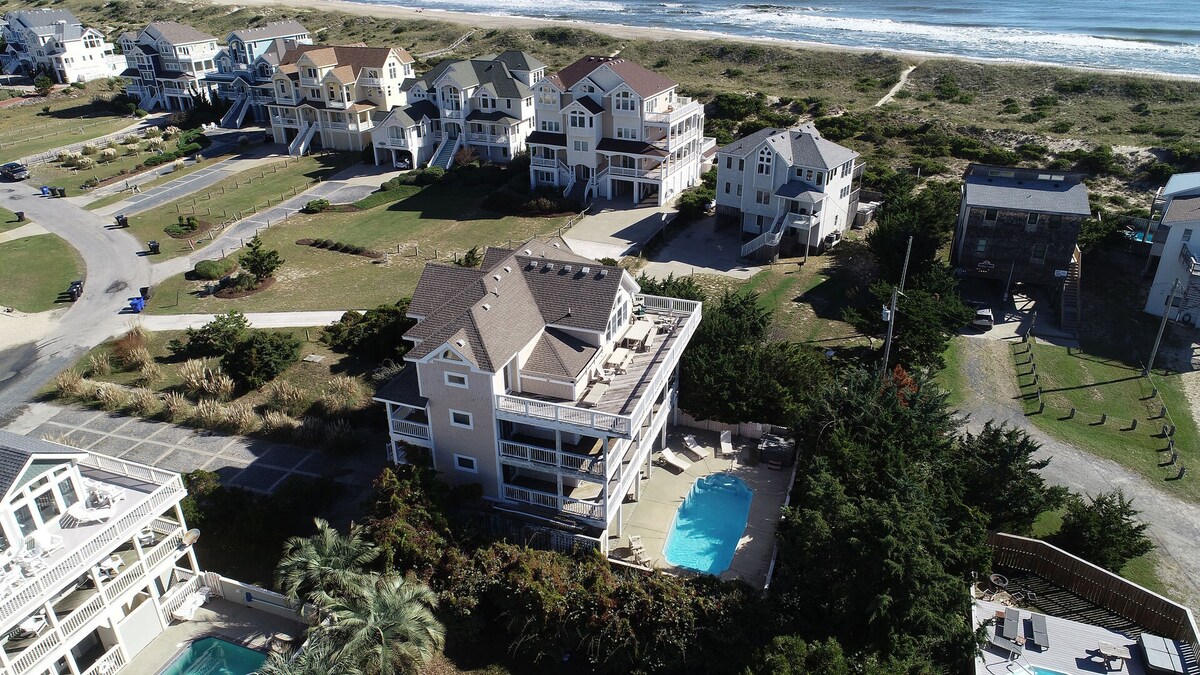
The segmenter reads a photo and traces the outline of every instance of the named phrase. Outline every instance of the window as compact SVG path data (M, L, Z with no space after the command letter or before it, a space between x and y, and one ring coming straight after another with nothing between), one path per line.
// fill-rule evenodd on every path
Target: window
M617 127L616 130L616 138L628 140L637 140L637 130L634 128Z
M593 126L593 121L591 117L581 112L576 111L569 114L569 125L573 128L589 128Z
M447 372L444 374L446 385L454 387L465 388L469 387L468 386L467 376L457 373Z
M541 131L557 133L561 132L561 123L556 120L541 120L540 125Z
M630 92L623 91L615 94L613 98L614 100L614 110L623 111L636 111L637 109L635 100Z
M589 152L589 146L588 142L584 141L577 140L573 142L573 147L575 151L582 152Z
M726 160L726 168L732 170L733 164L733 158L731 157L727 157Z
M744 167L745 161L744 159L739 159L738 162L738 171L744 171Z
M388 67L388 77L391 79L396 79L398 75L396 65L392 62Z
M404 129L398 126L390 126L388 129L388 136L393 140L404 140Z
M451 426L462 428L471 429L473 428L471 414L466 412L454 410L450 410L449 413Z
M30 509L28 505L23 505L14 511L14 515L22 535L27 536L36 530L36 526Z
M986 209L984 213L984 221L996 221L997 219L998 213L997 209Z
M59 482L58 487L59 493L63 501L64 506L68 508L72 505L78 502L78 495L73 484L69 478L65 478Z
M764 147L760 152L758 156L757 167L757 173L761 175L770 175L771 171L772 154L770 150Z
M488 96L482 95L479 102L480 104L480 108L486 110L490 109L494 109L496 106L495 100Z
M35 503L37 507L43 523L48 522L57 516L60 512L57 502L51 490L46 490L35 497Z
M736 191L737 198L742 196L742 185L738 183Z
M724 193L727 194L731 194L731 190L732 186L730 182L726 182L724 186Z
M0 531L0 553L6 552L10 547L10 542L2 531Z
M1027 225L1037 225L1039 221L1039 214L1035 213L1029 213L1027 216Z
M756 204L765 205L770 204L770 199L771 195L770 191L764 190L756 190L755 201Z
M1185 229L1183 233L1182 242L1189 242L1192 235L1192 229Z
M552 105L557 103L558 98L557 93L547 87L539 89L538 98L538 103L545 105Z
M824 172L816 172L816 177L815 184L820 187L823 183Z
M1033 251L1031 258L1031 262L1038 263L1043 263L1045 260L1047 252L1047 244L1034 244Z
M1057 229L1061 226L1062 220L1062 215L1050 215L1048 218L1048 225L1049 229Z
M473 457L456 454L454 455L455 467L457 470L469 473L478 473L476 459Z
M986 252L988 240L982 238L977 241L976 250L976 254L979 255L985 254Z
M461 362L462 360L454 351L447 349L442 353L441 358L445 360L457 362Z

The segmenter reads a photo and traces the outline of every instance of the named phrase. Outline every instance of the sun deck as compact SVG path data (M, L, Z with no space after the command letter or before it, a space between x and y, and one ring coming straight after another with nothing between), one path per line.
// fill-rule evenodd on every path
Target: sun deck
M696 572L676 567L667 562L663 552L678 509L698 478L717 473L729 473L741 479L753 492L747 524L738 544L731 567L719 576L723 579L740 579L761 589L766 585L775 543L775 528L790 487L792 474L790 468L773 470L762 464L752 466L746 463L749 448L757 441L735 439L735 449L739 451L735 459L718 458L719 437L717 433L679 427L668 434L668 449L691 463L686 471L654 466L648 481L643 485L639 501L625 504L623 535L610 537L609 548L613 557L629 561L634 558L628 546L630 534L639 536L653 567L679 574L692 575ZM692 434L707 451L707 458L698 459L685 450L683 434Z

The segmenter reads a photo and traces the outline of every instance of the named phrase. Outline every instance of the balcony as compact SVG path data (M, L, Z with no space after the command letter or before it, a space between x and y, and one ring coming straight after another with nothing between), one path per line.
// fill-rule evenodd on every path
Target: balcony
M469 142L480 143L507 144L509 140L508 135L497 135L477 133L467 133L466 138Z
M411 409L399 406L393 414L391 421L391 429L392 433L427 442L431 438L427 415L424 410Z
M320 79L302 76L298 79L301 86L314 87L320 87Z
M377 146L384 147L402 149L408 149L409 144L406 138L400 138L386 137L377 142Z
M640 295L636 298L644 307L646 319L658 322L659 338L647 351L634 353L624 373L615 374L607 389L591 408L581 407L580 402L506 394L496 395L494 405L497 418L542 427L552 426L589 435L600 433L630 439L648 416L656 398L666 385L701 318L701 304L697 302L653 296Z
M650 169L619 167L614 165L610 165L609 170L610 175L616 176L631 177L654 180L661 180L663 177L663 170L661 166Z
M382 79L378 78L370 77L361 77L357 80L359 84L364 86L381 87L383 83L382 84Z
M669 125L688 116L702 113L702 105L687 97L676 97L675 102L664 111L658 112L645 112L644 117L645 123L660 125L665 124Z
M296 118L283 116L273 115L271 119L272 126L299 127L299 120Z
M533 156L531 159L531 165L534 166L552 168L557 168L559 161L555 158L549 158L538 156Z
M462 111L458 109L443 109L441 114L444 119L460 119L462 116Z
M103 524L62 527L61 518L57 524L46 528L51 534L62 537L63 545L43 560L47 566L28 579L0 604L0 632L5 631L32 613L43 602L66 584L82 576L123 542L131 540L140 529L153 521L186 495L181 479L175 474L90 452L80 463L81 473L87 478L119 487L125 491L126 498L118 502L112 516Z
M1200 263L1191 252L1187 243L1182 243L1179 256L1181 265L1188 271L1190 275L1196 276L1200 276Z
M332 99L325 101L326 106L331 109L341 110L345 109L352 104L344 100Z
M537 483L544 489L538 489L507 483L503 483L503 495L505 499L516 502L545 508L596 522L602 524L606 522L604 504L581 500L566 496L561 496L545 490L551 487L549 483L544 482L517 478L523 483Z
M606 476L606 462L603 443L598 438L584 437L584 441L578 444L564 445L561 451L544 445L547 439L539 439L518 434L511 440L500 439L499 444L499 452L502 459L514 460L514 464L519 464L540 470L563 470L599 478Z

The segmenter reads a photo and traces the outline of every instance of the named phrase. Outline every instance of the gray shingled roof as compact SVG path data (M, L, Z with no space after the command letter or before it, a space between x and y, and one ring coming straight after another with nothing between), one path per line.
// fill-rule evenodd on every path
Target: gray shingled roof
M147 25L145 31L153 30L152 37L156 34L160 37L175 45L186 44L205 41L215 40L215 37L198 30L191 26L173 21L156 21Z
M1091 214L1086 185L1082 182L1083 174L1078 173L973 165L969 165L965 178L964 203L969 207L1005 209L1086 216ZM994 175L997 171L1010 172L1012 177ZM1055 179L1039 179L1038 175L1053 176Z
M67 456L85 454L84 451L43 440L0 430L0 498L6 497L30 460L36 455Z
M1200 189L1200 172L1192 172L1172 175L1163 190L1165 196L1189 192Z
M400 374L393 378L377 391L374 398L421 408L428 406L428 399L420 394L417 368L411 364L406 364Z
M503 62L510 70L523 71L531 71L540 69L544 69L546 65L530 54L526 52L515 50L507 50L490 58Z
M545 375L575 379L591 361L599 349L563 331L547 327L535 345L523 369Z
M815 203L823 200L826 195L822 192L813 189L807 182L800 180L792 180L782 185L776 190L775 195L790 199L799 199Z
M69 26L73 24L77 25L81 23L73 13L66 9L46 8L45 9L19 10L6 13L4 17L10 28L15 29L19 26L26 28L32 28L48 26L52 27L57 21L65 21Z
M266 39L283 38L308 33L307 29L297 21L292 20L272 22L259 27L235 30L230 34L229 38L235 38L245 41L257 41Z
M784 157L790 166L800 166L826 170L836 168L859 156L857 152L833 142L823 139L815 128L809 124L799 128L789 129L768 128L760 130L719 149L718 152L743 157L758 151L764 142L768 143L772 150Z
M432 263L426 265L410 306L410 314L425 316L405 337L419 342L405 358L420 359L449 344L484 371L495 372L550 325L600 332L604 330L624 272L619 267L607 267L574 253L560 238L544 242L532 240L505 255L490 249L483 254L488 266L473 270Z
M520 122L520 118L514 116L501 110L494 110L486 112L475 110L467 115L466 121L477 121L494 122L503 121L510 124Z
M1194 221L1200 221L1200 196L1189 196L1187 197L1174 197L1171 201L1161 220L1165 223L1174 223Z
M441 78L448 76L463 88L487 87L499 98L526 98L532 96L532 91L522 82L512 75L504 61L493 59L463 59L442 61L416 81L426 90L432 90Z
M401 126L410 127L418 125L423 118L436 119L440 118L440 112L436 105L426 100L421 100L403 108L395 107L388 113L381 115L381 121L393 117Z
M562 133L536 131L530 133L526 140L526 144L545 145L549 145L561 147L566 147L566 135Z

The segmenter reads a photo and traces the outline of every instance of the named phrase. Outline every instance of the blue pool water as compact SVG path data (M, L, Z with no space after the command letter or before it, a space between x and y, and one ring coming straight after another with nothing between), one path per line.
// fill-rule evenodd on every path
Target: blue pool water
M737 477L727 474L714 474L697 480L679 508L666 541L664 552L667 562L675 566L715 575L727 570L731 563L739 540L746 527L753 492Z
M214 637L209 637L195 641L163 671L158 675L250 675L260 668L267 658L264 654Z
M1031 671L1036 675L1067 675L1067 674L1057 670L1042 667L1038 666L1031 666Z

